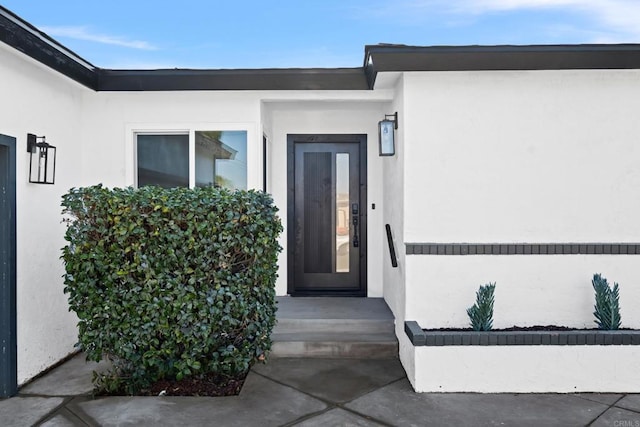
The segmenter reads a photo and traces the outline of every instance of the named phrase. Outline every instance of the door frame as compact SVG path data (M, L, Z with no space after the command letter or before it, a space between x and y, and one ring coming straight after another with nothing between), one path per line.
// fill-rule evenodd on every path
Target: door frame
M367 134L287 134L287 267L287 293L292 296L344 296L367 297L367 254L368 248L367 241L367 215L368 211L367 196ZM341 291L331 290L324 291L320 290L296 290L294 286L295 262L295 235L293 231L295 227L294 209L295 193L295 143L359 143L359 181L360 215L359 219L360 227L360 285L358 290Z
M5 175L1 178L6 182L5 200L7 209L0 213L0 228L4 229L8 237L0 235L0 347L4 347L8 351L0 351L0 398L14 396L17 392L17 335L16 302L16 171L16 138L0 134L0 144L6 151L8 158L0 158L0 164L6 161L9 167L0 167L0 174Z

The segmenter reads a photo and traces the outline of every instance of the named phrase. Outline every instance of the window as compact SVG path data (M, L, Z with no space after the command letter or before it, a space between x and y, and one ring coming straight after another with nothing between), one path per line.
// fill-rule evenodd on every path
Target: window
M138 135L137 140L137 182L139 187L150 185L156 185L167 188L182 186L189 186L189 135Z
M247 131L197 131L183 134L150 134L142 133L136 134L137 186L156 185L167 188L181 186L215 186L233 189L247 189Z
M208 186L212 185L234 189L247 189L247 155L246 151L247 141L246 131L195 131L195 162L196 186Z

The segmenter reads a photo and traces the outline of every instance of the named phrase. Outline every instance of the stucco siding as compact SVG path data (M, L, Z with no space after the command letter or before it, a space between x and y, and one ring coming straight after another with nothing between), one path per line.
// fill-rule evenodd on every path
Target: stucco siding
M472 72L405 73L406 87L406 175L412 178L405 183L407 195L405 237L407 242L478 242L482 243L523 242L635 242L640 240L640 224L634 214L640 207L637 189L640 185L640 146L637 142L640 126L634 115L640 108L640 71L595 70L591 71Z
M75 315L67 310L67 297L63 293L63 265L59 258L65 243L63 237L65 226L61 223L60 207L61 197L71 186L77 186L81 178L81 142L80 127L83 94L87 89L0 43L0 91L2 98L0 105L0 133L15 137L17 141L17 335L18 383L23 383L73 351L77 336ZM27 133L47 136L47 142L57 147L56 185L28 184L29 154L26 150Z

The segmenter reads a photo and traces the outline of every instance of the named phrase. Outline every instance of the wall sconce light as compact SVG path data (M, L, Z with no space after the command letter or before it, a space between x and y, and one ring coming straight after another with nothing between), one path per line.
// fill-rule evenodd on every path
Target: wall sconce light
M44 136L37 136L33 134L27 134L27 150L30 154L29 179L29 183L46 184L54 184L55 178L56 147L47 143Z
M379 156L393 156L395 153L395 131L398 127L398 113L396 112L393 114L385 114L385 118L378 123L379 133Z

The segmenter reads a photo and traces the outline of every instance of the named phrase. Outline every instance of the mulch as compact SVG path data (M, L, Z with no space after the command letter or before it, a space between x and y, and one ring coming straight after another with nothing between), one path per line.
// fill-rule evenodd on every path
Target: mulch
M168 379L159 380L147 388L139 391L135 396L168 396L217 397L238 395L243 387L248 372L235 377L230 377L214 374L209 374L193 377L183 378L182 380ZM123 390L109 392L94 390L94 396L124 396L129 395Z
M139 395L156 396L206 396L215 397L239 395L247 375L246 373L238 377L228 377L214 374L195 377L184 378L181 380L161 380L155 383L147 390L142 390Z

